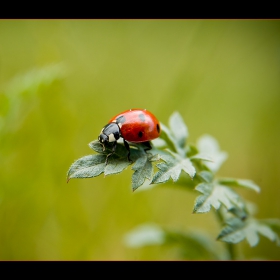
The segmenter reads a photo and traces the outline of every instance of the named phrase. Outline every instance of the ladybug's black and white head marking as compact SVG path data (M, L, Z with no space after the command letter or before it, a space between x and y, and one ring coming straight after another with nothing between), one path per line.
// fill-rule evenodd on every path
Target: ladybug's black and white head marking
M104 144L107 143L111 142L115 142L119 139L121 135L120 132L120 128L118 124L114 122L113 122L104 126L100 133L100 134L98 137L99 142L103 145L103 150L105 150L105 148Z

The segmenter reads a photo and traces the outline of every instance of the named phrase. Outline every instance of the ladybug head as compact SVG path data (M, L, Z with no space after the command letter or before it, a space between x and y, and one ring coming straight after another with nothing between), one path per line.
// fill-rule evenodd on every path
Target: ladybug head
M110 143L108 142L113 142L117 141L120 137L120 131L119 126L115 123L109 123L102 129L100 135L98 136L98 140L102 145L103 146L103 150L105 150L105 144Z
M102 133L98 136L98 139L101 144L102 143L109 142L109 137L106 135Z
M109 137L101 132L99 136L98 135L98 140L101 144L103 147L103 151L105 150L105 146L104 144L109 142Z

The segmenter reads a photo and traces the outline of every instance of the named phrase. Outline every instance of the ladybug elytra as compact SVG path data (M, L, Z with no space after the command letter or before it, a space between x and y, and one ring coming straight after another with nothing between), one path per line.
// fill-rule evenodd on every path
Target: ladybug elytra
M130 109L119 114L110 119L107 125L104 126L98 138L99 141L103 147L103 152L105 149L105 144L113 141L112 153L108 154L105 162L107 165L108 158L116 151L117 141L119 138L123 138L124 145L128 152L127 158L131 162L130 155L130 150L128 142L137 143L142 143L147 146L147 150L152 148L150 141L160 136L160 124L156 117L150 112L145 109Z

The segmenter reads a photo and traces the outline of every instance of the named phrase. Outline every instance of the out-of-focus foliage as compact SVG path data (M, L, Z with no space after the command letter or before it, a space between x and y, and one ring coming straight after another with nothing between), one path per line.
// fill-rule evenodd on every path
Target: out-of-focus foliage
M175 248L175 254L179 259L198 260L212 259L221 260L227 260L229 256L226 251L221 248L218 243L212 240L207 234L197 231L191 231L187 233L184 233L173 230L165 229L153 224L144 224L138 226L133 230L125 235L124 240L125 245L131 248L136 248L146 246L151 246L164 245L166 249Z
M53 64L40 68L35 68L23 74L16 75L6 86L0 96L1 100L0 107L0 123L1 135L9 131L18 129L24 120L24 118L28 113L30 109L30 104L35 103L38 96L40 92L44 91L44 89L50 89L53 83L60 80L64 78L66 74L66 70L62 63L56 63L58 64Z
M211 215L191 215L197 192L190 192L176 186L191 181L187 173L175 183L153 187L149 191L131 190L131 177L134 171L129 168L118 175L81 180L71 180L67 185L65 174L72 162L89 152L87 144L97 137L101 129L113 115L130 108L146 108L153 112L162 123L166 123L173 111L179 111L192 134L188 136L190 146L203 134L214 135L229 157L217 172L218 177L249 178L262 188L260 194L245 189L240 191L242 196L258 205L258 211L254 216L259 219L279 218L280 179L278 175L280 166L279 142L280 68L280 22L273 20L0 20L0 229L0 260L143 260L180 259L178 255L157 246L132 249L125 247L122 241L124 235L136 226L143 223L156 223L181 232L187 232L191 228L208 229L211 241L215 237L219 226ZM252 248L245 242L238 244L243 253L243 259L280 259L279 247L260 235L259 245ZM30 90L20 93L23 88L17 77L33 76ZM59 69L50 71L51 83L37 83L45 69ZM14 98L7 94L11 87L17 90L18 97Z
M233 243L237 243L241 241L246 238L251 246L256 246L259 242L259 234L260 234L266 237L270 240L275 241L279 244L279 238L275 232L271 230L272 229L265 224L255 220L250 219L245 222L237 218L232 218L227 220L226 225L221 232L218 237L218 239L228 242Z

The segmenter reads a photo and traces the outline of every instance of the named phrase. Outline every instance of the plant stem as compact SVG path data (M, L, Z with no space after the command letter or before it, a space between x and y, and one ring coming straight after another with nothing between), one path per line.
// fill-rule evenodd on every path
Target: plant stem
M225 247L226 246L229 257L229 260L235 260L236 258L235 249L234 251L235 247L234 249L234 244L230 243L225 243ZM224 223L224 217L222 213L221 209L218 209L216 212L215 210L216 216L218 219L221 225Z
M230 255L230 260L235 260L236 256L235 255L234 244L230 243L226 243L228 249L229 257Z

